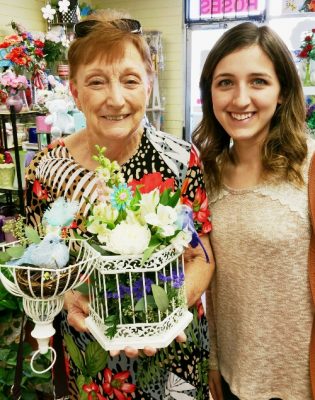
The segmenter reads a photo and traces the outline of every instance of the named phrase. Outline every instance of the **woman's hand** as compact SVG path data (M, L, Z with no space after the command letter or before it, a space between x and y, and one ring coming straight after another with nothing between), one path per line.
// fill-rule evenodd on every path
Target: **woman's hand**
M224 400L222 390L221 379L221 375L219 371L215 370L210 370L209 373L209 384L211 395L213 398L213 400Z
M88 332L88 329L86 325L85 320L88 316L89 312L89 304L88 297L84 295L77 291L70 291L65 294L64 299L64 308L69 313L67 318L69 325L79 332Z

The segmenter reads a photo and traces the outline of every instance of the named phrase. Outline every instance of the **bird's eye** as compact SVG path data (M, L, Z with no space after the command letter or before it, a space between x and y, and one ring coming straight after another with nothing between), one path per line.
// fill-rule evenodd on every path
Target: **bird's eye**
M51 245L53 242L53 240L50 240Z

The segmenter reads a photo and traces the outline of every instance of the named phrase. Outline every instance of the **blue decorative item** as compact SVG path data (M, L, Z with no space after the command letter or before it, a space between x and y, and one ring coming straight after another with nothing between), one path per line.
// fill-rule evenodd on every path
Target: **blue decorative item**
M11 260L7 263L10 265L31 265L36 266L42 268L48 268L52 269L57 268L62 268L66 266L69 261L69 250L64 240L57 235L50 233L48 233L39 244L33 244L28 247L25 251L22 257L18 259Z
M74 219L75 215L78 211L79 205L78 201L68 201L64 198L60 197L46 210L43 216L43 225L47 225L47 230L48 232L50 227L55 228L59 228L66 227L70 225Z
M190 244L194 249L199 243L202 248L204 252L206 259L206 260L209 264L209 257L203 244L199 237L199 236L195 228L193 218L193 212L192 208L184 204L183 203L180 207L179 216L177 222L180 229L184 229L187 228L192 234L192 239L190 243Z

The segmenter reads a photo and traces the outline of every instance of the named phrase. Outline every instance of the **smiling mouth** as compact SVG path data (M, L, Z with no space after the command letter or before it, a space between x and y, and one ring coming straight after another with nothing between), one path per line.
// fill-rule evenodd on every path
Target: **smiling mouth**
M120 121L126 118L130 114L126 114L122 115L106 115L102 117L104 118L111 121Z
M248 113L241 113L243 114L235 113L230 113L230 114L232 118L237 120L240 121L246 120L252 117L255 114L252 112Z

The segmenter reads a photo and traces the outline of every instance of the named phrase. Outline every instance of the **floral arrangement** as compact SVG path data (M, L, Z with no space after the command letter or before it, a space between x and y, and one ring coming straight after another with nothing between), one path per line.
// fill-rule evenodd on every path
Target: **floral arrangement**
M29 72L33 75L36 75L37 71L45 68L44 54L43 50L44 46L44 42L40 40L35 39L31 33L26 31L26 30L23 26L12 21L11 26L16 33L5 37L3 42L0 43L0 49L6 49L7 53L5 59L9 60L13 69L17 74Z
M136 255L143 254L143 263L147 260L154 251L162 247L172 244L181 251L191 240L191 232L187 229L182 229L180 221L180 190L174 191L174 178L163 181L160 173L147 174L140 180L133 180L127 184L124 180L117 162L112 162L104 156L105 148L97 147L98 154L93 157L100 165L96 170L98 178L98 200L91 208L91 212L87 220L87 230L91 233L96 235L97 240L105 250L111 253L123 255Z
M175 190L174 178L163 179L161 174L157 172L145 175L139 180L134 179L129 182L125 182L117 162L112 162L104 156L105 148L96 146L97 154L92 158L100 164L96 169L97 179L97 200L91 207L86 221L87 231L94 235L90 242L102 256L104 268L101 273L104 287L98 285L98 271L94 271L90 277L90 290L96 290L90 297L98 299L98 305L106 310L106 317L104 321L106 328L105 335L109 338L115 337L119 324L148 323L158 323L168 316L187 307L184 291L184 272L182 263L177 259L189 244L195 247L202 243L196 230L199 226L208 229L210 213L207 206L207 198L201 189L197 190L195 204L186 198L181 198L181 189ZM127 271L130 263L137 269L131 277ZM107 262L112 263L111 273L105 274ZM154 272L149 266L151 262L160 267ZM113 274L114 264L117 265L117 273ZM205 256L208 261L208 256L205 251ZM143 273L138 271L143 268Z
M20 90L26 90L29 86L29 85L28 81L24 75L17 75L13 72L10 70L8 70L1 74L0 75L0 86L1 90L3 90L8 94L12 94L16 93Z
M298 57L304 59L315 59L315 39L314 35L315 31L315 28L309 32L305 32L303 33L303 37L299 52L297 54Z
M63 26L55 26L48 31L45 36L44 41L44 46L43 51L45 56L45 60L48 65L53 64L57 61L66 60L66 52L69 46L69 40L66 35L65 30Z
M309 129L314 130L315 128L315 100L314 96L307 96L306 99L306 122Z

